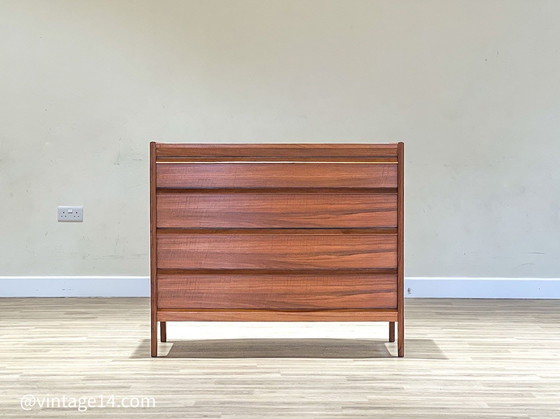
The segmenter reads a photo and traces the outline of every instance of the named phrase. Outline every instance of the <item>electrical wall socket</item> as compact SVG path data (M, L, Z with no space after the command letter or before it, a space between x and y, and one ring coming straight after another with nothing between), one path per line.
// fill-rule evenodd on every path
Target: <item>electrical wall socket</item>
M58 206L57 210L58 218L58 222L83 222L83 206Z

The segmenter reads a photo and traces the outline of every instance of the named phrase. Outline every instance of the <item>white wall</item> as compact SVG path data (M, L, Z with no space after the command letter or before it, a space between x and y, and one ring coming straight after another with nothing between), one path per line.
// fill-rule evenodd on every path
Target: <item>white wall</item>
M148 141L153 140L175 142L356 142L405 140L407 149L407 275L417 277L558 277L560 268L560 171L558 167L560 148L560 0L515 0L396 0L153 1L0 0L0 276L43 275L144 276L148 274ZM56 223L56 205L85 205L84 224Z

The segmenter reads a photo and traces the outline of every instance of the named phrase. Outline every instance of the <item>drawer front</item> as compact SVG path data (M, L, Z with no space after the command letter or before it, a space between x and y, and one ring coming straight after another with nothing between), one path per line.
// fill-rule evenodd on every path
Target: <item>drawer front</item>
M158 309L261 309L282 310L351 309L396 308L397 298L397 275L356 275L352 274L340 275L238 275L175 275L159 274L158 279Z
M176 163L172 164L164 163L158 163L156 169L157 187L164 188L295 188L311 187L324 188L397 188L397 164L351 163Z
M323 228L366 227L396 227L397 219L397 194L339 193L193 193L182 192L178 193L161 191L157 196L157 227L210 228L304 228L308 227Z
M158 267L165 269L284 269L343 268L375 268L394 269L397 265L397 235L375 234L224 234L198 234L170 233L158 235L157 240L158 255L157 260Z

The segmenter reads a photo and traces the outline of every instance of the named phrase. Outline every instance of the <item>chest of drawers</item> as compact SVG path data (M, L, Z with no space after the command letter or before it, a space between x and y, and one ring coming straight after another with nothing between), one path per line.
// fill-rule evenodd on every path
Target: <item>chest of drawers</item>
M404 356L403 246L404 242L404 143L386 144L167 144L152 142L150 146L151 342L151 356L157 356L159 321L161 341L166 341L166 321L389 321L389 341L395 341L395 323L398 322L398 356Z

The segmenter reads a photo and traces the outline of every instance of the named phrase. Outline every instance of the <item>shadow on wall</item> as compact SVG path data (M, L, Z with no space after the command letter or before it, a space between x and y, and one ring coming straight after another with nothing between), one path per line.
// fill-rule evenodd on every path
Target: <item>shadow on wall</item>
M396 343L378 340L330 339L224 339L220 340L200 340L168 342L159 344L160 357L175 358L334 358L391 358L396 356ZM433 340L429 339L406 339L407 351L405 358L414 359L447 359ZM150 342L146 338L136 349L131 358L150 358Z

